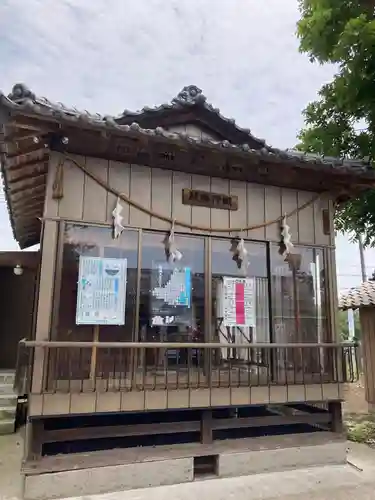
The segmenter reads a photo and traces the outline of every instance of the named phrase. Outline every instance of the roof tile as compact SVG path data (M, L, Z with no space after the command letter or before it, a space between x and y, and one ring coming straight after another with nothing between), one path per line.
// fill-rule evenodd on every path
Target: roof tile
M139 111L133 112L126 110L118 117L93 114L86 111L80 111L73 107L70 108L61 103L54 103L43 97L37 97L23 84L16 84L11 93L7 96L0 91L0 103L11 109L20 111L24 110L46 117L51 116L63 121L80 122L99 128L110 128L122 131L132 131L144 135L159 135L172 140L182 141L214 147L229 149L234 152L245 153L255 156L260 154L264 157L272 157L272 161L282 160L294 162L297 166L313 165L317 168L333 168L342 172L351 172L355 174L370 172L375 176L375 172L368 161L335 158L323 156L311 153L306 153L292 149L282 150L268 146L264 140L254 137L248 129L239 127L233 119L224 117L218 109L209 104L199 88L193 85L187 86L168 104L163 104L154 108L146 107ZM198 104L215 113L223 120L234 125L240 131L248 134L250 144L252 139L264 145L260 150L253 149L248 143L234 144L226 140L218 141L207 139L197 139L193 141L183 133L175 132L169 132L160 127L149 129L142 128L137 122L137 117L145 113L185 106L190 106ZM130 124L121 124L121 117L134 117L134 122Z
M339 308L343 310L356 309L362 307L371 306L375 306L375 281L368 281L363 283L359 286L351 289L344 295L339 298Z

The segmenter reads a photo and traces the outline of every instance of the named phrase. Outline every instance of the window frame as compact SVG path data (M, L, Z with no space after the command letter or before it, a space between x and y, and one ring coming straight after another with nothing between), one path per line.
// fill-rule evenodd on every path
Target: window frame
M50 313L49 339L54 340L57 331L60 303L60 294L62 283L62 277L64 242L65 227L71 225L104 228L112 228L111 224L80 221L76 220L55 220L58 234L55 250L55 264L54 269L55 277L52 291L53 303ZM226 234L220 235L205 234L175 231L175 237L198 237L204 240L204 268L205 284L204 315L205 319L204 342L210 342L212 337L212 240L228 240L228 257L229 253L230 240L234 237ZM324 290L326 301L326 312L325 325L327 329L327 337L331 342L335 342L334 333L335 315L333 309L332 296L335 292L332 282L335 278L332 267L330 246L299 244L295 247L322 251L325 274ZM142 266L142 242L144 233L157 233L165 236L167 230L126 226L124 232L128 230L137 232L138 238L137 273L134 323L133 328L133 342L140 342L139 320L140 300L140 290ZM268 286L269 344L275 343L272 283L272 247L277 245L277 242L256 239L244 238L245 242L263 244L265 247L266 267Z

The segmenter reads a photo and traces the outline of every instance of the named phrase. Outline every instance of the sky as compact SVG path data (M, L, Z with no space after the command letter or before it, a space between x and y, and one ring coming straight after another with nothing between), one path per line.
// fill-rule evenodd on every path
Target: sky
M299 53L295 34L298 17L298 0L57 0L0 0L0 88L8 93L16 82L26 83L35 93L77 108L105 114L119 114L125 109L133 110L170 101L185 85L194 84L201 88L209 101L227 117L233 117L240 126L249 127L253 133L275 147L290 148L297 143L296 135L303 124L302 111L309 101L314 100L320 87L331 79L335 68L310 63L307 56ZM361 282L358 248L343 235L337 238L338 287L343 291ZM19 248L12 237L5 201L0 193L0 250L11 250ZM367 250L365 257L369 274L375 267L375 250Z

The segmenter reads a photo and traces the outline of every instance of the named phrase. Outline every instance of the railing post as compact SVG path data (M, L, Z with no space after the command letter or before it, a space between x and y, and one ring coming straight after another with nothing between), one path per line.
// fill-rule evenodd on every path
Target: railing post
M336 365L336 370L337 378L336 382L339 383L344 383L345 381L344 371L345 367L343 352L343 348L341 347L336 347L335 349L336 353L335 357Z

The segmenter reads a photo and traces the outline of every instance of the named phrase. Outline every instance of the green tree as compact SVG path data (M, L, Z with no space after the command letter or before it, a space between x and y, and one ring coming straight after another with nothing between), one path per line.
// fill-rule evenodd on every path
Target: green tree
M322 155L368 159L372 163L375 159L375 27L374 0L299 0L301 17L296 30L300 41L300 50L308 55L311 61L323 64L330 63L335 65L337 71L332 81L321 88L317 100L309 104L304 111L305 127L300 133L297 148L304 151L318 153ZM371 190L360 197L351 201L337 209L335 223L338 230L364 234L364 245L375 245L375 190Z

